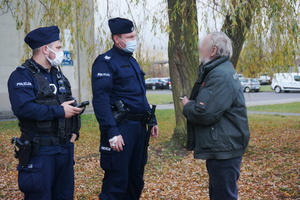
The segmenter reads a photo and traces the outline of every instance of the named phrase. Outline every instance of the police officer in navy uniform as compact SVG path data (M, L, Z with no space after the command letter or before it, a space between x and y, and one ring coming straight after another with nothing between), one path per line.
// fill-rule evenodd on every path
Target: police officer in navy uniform
M115 18L108 21L111 32L114 45L112 49L103 54L99 55L93 64L92 73L93 105L95 114L100 125L101 137L100 151L101 155L100 164L105 173L103 181L102 190L99 196L101 200L134 200L139 199L144 185L143 177L145 161L144 149L146 144L146 126L143 121L143 118L150 109L146 96L146 90L144 77L145 73L141 69L139 65L132 55L137 46L136 33L132 21L121 18ZM117 124L113 114L114 104L120 100L130 111L125 120ZM156 124L151 131L151 136L158 137L158 127Z
M57 26L37 28L27 34L24 41L30 46L34 55L12 73L8 81L8 87L10 100L14 114L18 117L21 131L21 137L14 142L19 146L20 150L15 152L19 159L18 172L18 177L19 189L25 194L25 200L69 200L73 199L74 187L74 140L79 137L80 121L79 115L83 109L75 107L75 102L72 97L70 84L66 77L65 78L59 68L64 56L59 35L60 32Z

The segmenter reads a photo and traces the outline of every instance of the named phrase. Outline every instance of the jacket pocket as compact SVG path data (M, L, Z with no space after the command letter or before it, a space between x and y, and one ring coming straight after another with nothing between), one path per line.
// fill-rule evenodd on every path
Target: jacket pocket
M131 66L127 66L129 67L121 68L118 72L120 77L123 78L128 78L134 76L135 73L133 68Z
M213 125L211 128L211 132L212 140L214 141L218 141L218 135L215 127Z
M201 148L213 148L220 147L219 138L218 133L217 126L213 125L209 127L208 127L204 130L199 133L200 138L199 139L199 143Z
M119 168L123 165L119 162L118 156L120 153L121 152L111 151L101 151L100 159L100 163L101 167L104 171L116 171L121 169Z
M196 100L197 101L196 104L196 109L200 112L205 112L207 109L208 105L210 102L210 100L213 94L214 93L206 89L202 89L199 94Z
M197 141L199 142L200 148L204 149L219 148L226 148L230 146L229 138L230 138L229 130L226 124L227 123L220 124L218 123L211 126L207 127L200 132L199 130L199 138Z
M45 175L42 170L43 166L43 163L40 156L35 158L30 162L29 166L25 168L20 166L20 165L17 167L18 171L18 179L19 189L24 193L34 193L43 192L45 189L45 182L44 184L45 177L44 179Z
M134 69L130 66L131 67L121 68L118 70L118 75L116 76L114 76L113 85L115 91L122 92L132 92L136 90L139 86L137 79L135 75Z

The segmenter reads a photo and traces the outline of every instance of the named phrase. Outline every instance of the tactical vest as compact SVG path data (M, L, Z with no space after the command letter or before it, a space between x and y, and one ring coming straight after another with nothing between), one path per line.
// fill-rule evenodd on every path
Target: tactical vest
M57 71L58 85L59 83L64 86L63 90L64 92L58 95L53 93L50 87L49 83L36 65L36 64L29 60L25 60L27 61L21 65L31 72L33 76L37 80L38 86L38 92L36 96L35 103L45 105L50 105L57 106L61 105L65 101L73 100L69 81L65 78L61 72ZM78 114L73 117L68 119L62 118L60 119L56 118L53 120L45 121L41 121L29 119L19 119L19 125L22 132L31 132L37 134L47 134L53 136L58 136L64 139L68 135L77 131L79 131L80 125L80 120Z

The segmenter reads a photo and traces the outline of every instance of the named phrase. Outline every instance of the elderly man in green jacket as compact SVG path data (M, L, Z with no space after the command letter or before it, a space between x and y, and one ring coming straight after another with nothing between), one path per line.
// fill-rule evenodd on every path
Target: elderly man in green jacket
M231 41L225 33L221 32L215 32L207 35L203 40L200 46L201 64L199 68L199 76L194 86L189 99L185 96L182 100L183 110L183 115L187 118L188 136L187 148L194 151L194 157L197 159L205 159L207 169L209 176L209 195L211 200L233 200L238 199L238 192L237 181L240 175L240 169L242 158L249 141L249 131L246 106L242 87L237 74L230 60L232 53L232 46Z

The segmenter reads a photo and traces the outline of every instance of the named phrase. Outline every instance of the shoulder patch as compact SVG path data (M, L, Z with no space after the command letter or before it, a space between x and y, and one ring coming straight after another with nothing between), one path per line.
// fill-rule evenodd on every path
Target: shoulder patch
M111 74L109 73L97 73L96 76L97 78L104 77L111 77Z
M24 83L22 80L21 82L17 82L15 86L17 87L15 88L20 88L22 87L25 88L23 87L28 88L33 88L33 87L32 83L28 81L24 81Z

